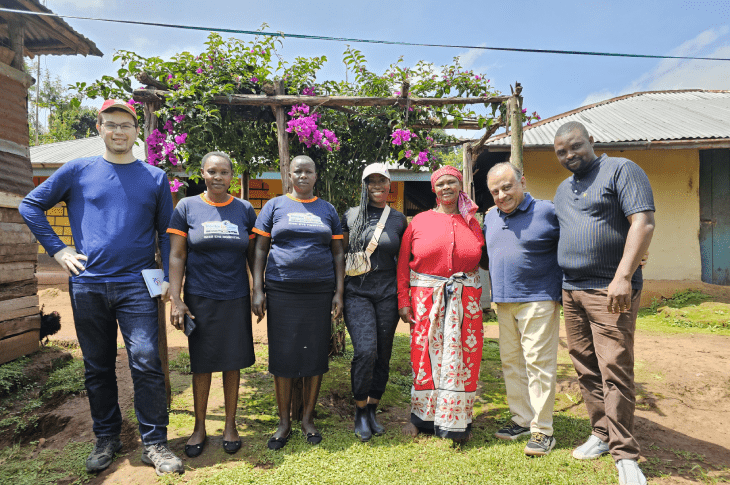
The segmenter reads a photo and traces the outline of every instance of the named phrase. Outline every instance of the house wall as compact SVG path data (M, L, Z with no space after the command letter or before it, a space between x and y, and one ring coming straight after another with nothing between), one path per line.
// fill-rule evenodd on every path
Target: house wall
M646 172L652 186L656 209L655 219L656 225L650 249L650 260L644 271L644 278L655 280L701 280L701 260L698 234L699 230L699 149L665 150L647 150L606 152L610 156L627 158L635 162ZM552 200L558 185L571 174L560 165L552 151L526 151L524 155L524 168L528 191L536 198Z
M0 364L4 363L37 350L39 346L40 315L39 311L35 270L37 259L37 242L18 213L18 206L23 197L33 189L32 172L28 149L27 90L33 81L29 75L0 62L0 154Z

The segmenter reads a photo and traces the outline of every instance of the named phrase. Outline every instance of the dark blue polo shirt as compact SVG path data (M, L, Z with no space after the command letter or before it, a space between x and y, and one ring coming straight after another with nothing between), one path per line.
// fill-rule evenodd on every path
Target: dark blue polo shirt
M525 193L525 198L517 208L509 215L497 209L491 210L484 217L484 231L489 260L489 267L493 301L498 303L513 302L560 301L562 273L557 260L557 248L559 236L559 225L552 202L533 198L529 193Z
M585 169L563 181L557 189L554 201L556 213L560 224L560 238L558 246L558 262L564 273L563 288L569 290L600 289L607 288L613 278L622 258L630 224L627 217L638 212L655 211L652 190L646 173L637 165L628 159L608 157L604 154L595 160ZM642 274L640 266L632 277L632 289L642 289Z

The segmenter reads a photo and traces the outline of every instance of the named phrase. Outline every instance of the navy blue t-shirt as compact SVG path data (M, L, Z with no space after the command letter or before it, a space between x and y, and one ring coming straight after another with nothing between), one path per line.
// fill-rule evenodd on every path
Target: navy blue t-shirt
M246 257L250 239L254 239L253 228L256 218L255 211L249 202L231 196L228 202L216 204L205 199L201 196L188 197L181 200L176 207L167 232L186 237L188 250L186 265L184 293L219 300L227 300L239 298L249 294L249 283L246 268Z
M256 221L254 232L272 239L267 262L265 277L267 281L300 282L316 282L333 281L335 278L333 257L330 246L332 239L343 239L339 217L334 207L329 203L316 197L308 200L300 200L289 194L270 199L263 207Z
M567 290L604 289L610 284L622 258L630 224L627 217L638 212L655 211L652 190L646 173L637 165L628 159L608 157L604 153L582 171L573 175L561 183L556 192L554 203L560 227L560 237L558 247L558 262L564 273L563 288ZM642 271L640 266L632 276L632 289L642 289Z
M549 201L534 199L529 193L525 193L525 198L515 210L507 214L495 208L489 211L484 217L484 229L486 245L489 258L489 272L492 290L492 300L497 303L512 302L561 301L561 292L562 273L557 260L557 248L560 231L553 203Z

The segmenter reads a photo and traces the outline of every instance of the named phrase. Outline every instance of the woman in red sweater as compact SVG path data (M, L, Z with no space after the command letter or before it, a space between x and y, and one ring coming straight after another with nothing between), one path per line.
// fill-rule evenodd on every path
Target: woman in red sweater
M397 268L399 316L411 325L411 362L414 374L411 402L411 422L403 432L414 437L418 432L432 432L437 436L463 442L469 439L473 412L473 406L482 356L483 334L482 311L480 306L481 286L478 270L484 244L484 237L478 221L474 217L478 206L462 191L462 175L457 169L447 166L436 171L431 178L432 189L437 195L437 208L418 214L405 231L401 245Z

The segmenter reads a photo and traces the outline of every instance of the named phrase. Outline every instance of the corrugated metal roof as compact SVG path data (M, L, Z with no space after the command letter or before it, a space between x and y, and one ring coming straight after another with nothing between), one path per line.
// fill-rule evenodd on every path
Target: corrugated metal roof
M31 163L34 168L41 167L46 164L62 164L74 159L94 156L103 155L105 150L105 146L103 141L100 136L95 136L91 137L30 147L30 151ZM137 145L133 146L133 155L139 159L145 160L144 146L141 141L137 141Z
M523 146L552 146L557 128L569 121L578 121L584 125L597 143L645 142L691 140L730 139L730 91L684 90L676 91L640 92L603 101L546 119L523 129ZM511 137L501 134L486 143L490 146L510 146Z
M25 55L32 58L36 55L86 55L103 56L103 54L93 42L77 32L67 23L58 17L33 15L11 14L2 12L0 16L0 46L9 46L9 40L7 24L20 18L25 22L25 34L24 39ZM0 6L10 9L31 11L47 13L54 13L37 0L0 0Z

